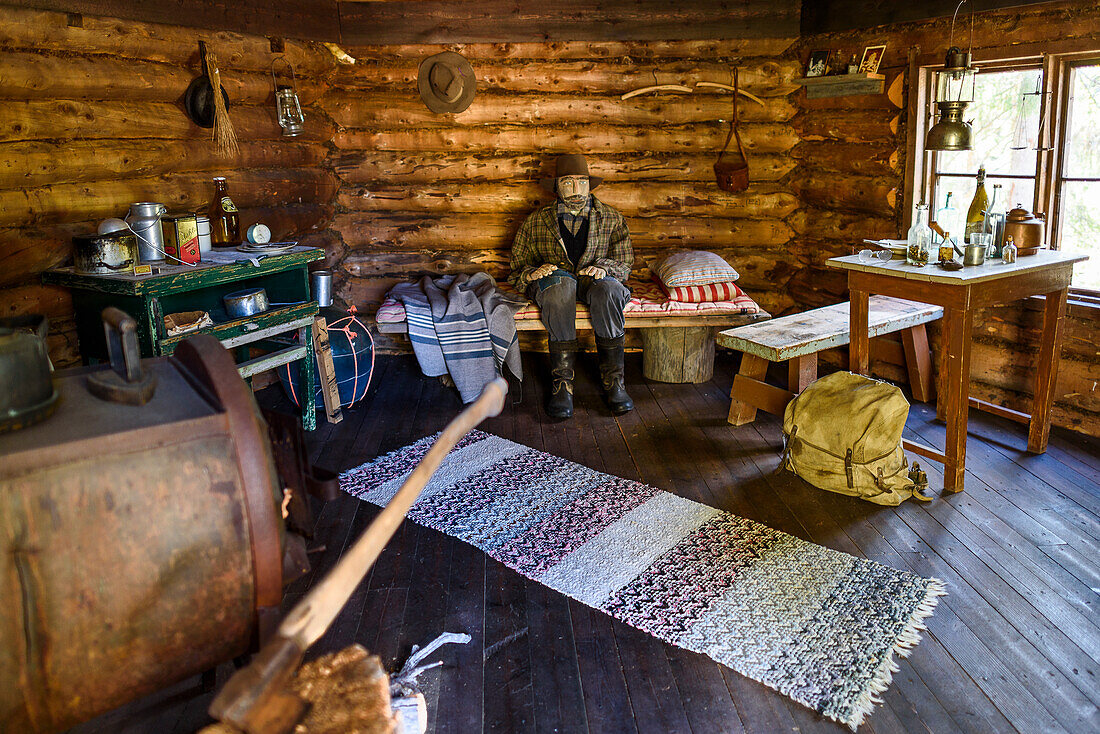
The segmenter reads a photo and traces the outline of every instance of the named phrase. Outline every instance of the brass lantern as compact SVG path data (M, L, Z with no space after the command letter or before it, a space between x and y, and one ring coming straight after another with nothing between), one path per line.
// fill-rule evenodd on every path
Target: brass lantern
M938 109L939 121L927 132L925 150L956 151L971 149L972 127L968 122L963 121L962 116L968 104L975 100L975 80L976 70L971 65L971 53L954 46L948 50L943 70L935 72L934 102Z
M304 114L300 106L296 90L296 78L293 67L285 58L280 56L275 58L272 63L272 75L275 92L278 122L284 136L292 137L301 134L304 130ZM291 76L290 84L280 84L276 76L275 63L281 61L290 72Z

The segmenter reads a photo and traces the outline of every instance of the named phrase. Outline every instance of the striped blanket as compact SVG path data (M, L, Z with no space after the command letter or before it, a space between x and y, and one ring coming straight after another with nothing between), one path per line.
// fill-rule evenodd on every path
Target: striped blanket
M526 302L498 291L494 278L484 272L468 275L423 276L417 283L402 283L393 287L388 295L405 306L409 337L423 373L428 376L450 375L464 403L470 403L480 395L483 387L500 373L505 365L518 379L522 379L520 355L514 315Z

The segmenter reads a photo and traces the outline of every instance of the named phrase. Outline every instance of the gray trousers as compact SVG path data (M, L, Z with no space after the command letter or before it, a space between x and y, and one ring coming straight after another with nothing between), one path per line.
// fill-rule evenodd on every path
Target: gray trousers
M597 280L587 276L577 276L558 268L553 274L528 285L527 294L539 307L551 341L572 341L576 339L576 304L578 299L588 305L595 334L598 338L609 339L622 337L625 332L624 306L629 302L630 290L618 280L610 276Z

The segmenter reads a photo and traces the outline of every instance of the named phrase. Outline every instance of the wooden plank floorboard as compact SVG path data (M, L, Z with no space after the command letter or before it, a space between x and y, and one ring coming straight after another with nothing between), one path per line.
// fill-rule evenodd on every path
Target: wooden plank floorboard
M902 659L881 704L859 730L863 734L1100 731L1100 686L1095 685L1100 646L1097 591L1100 586L1100 443L1055 429L1045 455L1027 454L1022 427L972 410L970 417L967 492L930 503L883 507L811 488L788 472L775 473L782 445L781 418L761 413L753 424L734 428L725 422L736 355L719 351L714 380L697 386L653 383L641 378L639 355L627 356L627 382L637 410L616 419L602 403L593 354L579 360L575 418L552 422L542 410L548 384L544 355L524 354L523 399L482 424L487 431L611 474L652 484L820 544L948 582L949 589L909 658ZM708 658L665 644L488 560L480 550L435 531L406 522L312 656L359 641L394 669L404 662L413 644L424 644L444 630L471 634L470 645L447 645L434 656L445 664L422 677L429 704L429 729L433 734L481 732L653 732L842 733L845 728ZM306 439L316 464L341 471L438 430L462 408L454 390L420 374L413 356L379 357L370 394L337 425L323 424ZM203 723L211 694L199 694L197 677L82 726L73 732L190 732ZM287 589L283 606L292 605L328 570L379 510L344 495L315 509L313 572ZM932 406L914 404L906 434L936 444L944 439ZM264 405L287 403L276 387L258 394ZM934 463L926 468L934 484L943 481ZM228 663L219 670L219 684L232 672Z

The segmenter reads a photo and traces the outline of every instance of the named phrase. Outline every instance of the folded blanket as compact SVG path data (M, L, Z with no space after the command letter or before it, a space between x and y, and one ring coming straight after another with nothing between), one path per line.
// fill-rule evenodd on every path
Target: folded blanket
M500 373L505 364L517 379L522 379L520 355L514 315L526 302L498 291L494 279L487 273L421 277L420 282L397 284L390 292L390 297L403 304L407 315L409 337L423 373L428 376L450 375L464 403L470 403L479 396L483 387Z

